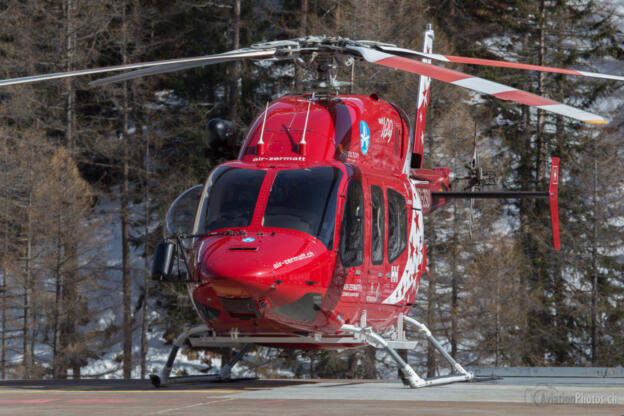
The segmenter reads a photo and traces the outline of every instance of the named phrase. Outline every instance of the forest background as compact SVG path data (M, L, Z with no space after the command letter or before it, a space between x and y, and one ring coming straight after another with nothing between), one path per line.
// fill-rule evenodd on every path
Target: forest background
M145 377L184 325L199 323L183 287L149 281L150 254L163 235L163 216L172 200L187 187L203 182L214 165L237 156L237 146L206 146L206 124L215 117L231 120L240 128L238 144L267 101L302 89L300 76L291 65L244 62L191 70L95 88L86 87L90 79L73 79L0 88L0 378L83 377ZM612 123L600 129L522 106L472 94L433 80L426 134L426 167L446 166L460 174L471 157L474 135L484 168L497 172L505 189L546 189L549 156L561 157L560 209L563 247L558 253L552 249L548 211L541 202L493 201L475 203L471 238L469 205L458 201L426 218L426 238L431 278L423 278L413 315L425 323L462 364L506 366L616 366L624 364L624 225L622 135L624 93L621 84L568 76L459 65L461 70L608 116ZM0 2L0 78L216 53L264 41L320 34L379 40L420 51L425 23L432 23L436 34L433 51L619 74L624 70L624 8L614 1L560 0L496 0L484 2L453 0L400 0L389 2L365 0L98 0L4 0ZM257 349L242 365L261 376L374 378L386 375L392 366L371 348L356 351L314 352ZM377 94L415 114L418 77L357 63L354 92ZM445 369L423 339L423 350L410 354L410 362L431 376ZM219 351L187 352L187 357L206 369L219 363Z

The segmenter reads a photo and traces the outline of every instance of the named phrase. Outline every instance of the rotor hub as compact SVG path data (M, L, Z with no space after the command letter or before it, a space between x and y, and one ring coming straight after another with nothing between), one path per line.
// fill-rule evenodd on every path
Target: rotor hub
M346 81L338 79L338 69L343 68L352 68L358 55L346 46L360 44L360 41L354 41L347 38L321 35L323 36L310 36L293 39L254 44L250 47L256 49L276 48L275 61L291 60L304 71L303 88L308 91L312 90L318 93L339 91L340 89L352 86L353 80ZM368 44L373 44L376 42L362 41Z

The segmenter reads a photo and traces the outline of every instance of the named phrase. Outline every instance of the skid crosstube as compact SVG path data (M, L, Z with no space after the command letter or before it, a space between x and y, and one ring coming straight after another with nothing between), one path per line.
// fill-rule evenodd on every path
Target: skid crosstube
M333 344L342 346L349 345L356 347L368 344L377 348L383 348L396 362L403 376L403 382L413 388L417 388L471 380L475 377L452 358L433 336L427 327L414 319L400 314L397 324L398 330L393 339L387 339L373 331L368 326L343 325L340 331L346 335L325 336L318 334L311 336L240 336L236 331L232 331L229 336L216 336L208 326L202 325L185 330L174 342L166 363L159 374L151 374L150 379L155 387L159 387L176 383L204 381L208 382L229 380L231 376L231 370L236 363L242 359L244 355L253 344L263 344L300 345L305 344L326 346ZM174 377L170 376L178 351L187 341L193 347L222 347L244 345L229 362L223 366L217 375L209 375ZM455 373L447 376L428 378L420 378L408 363L401 358L396 350L410 350L415 348L419 342L404 339L403 327L406 323L416 327L443 356L449 362Z

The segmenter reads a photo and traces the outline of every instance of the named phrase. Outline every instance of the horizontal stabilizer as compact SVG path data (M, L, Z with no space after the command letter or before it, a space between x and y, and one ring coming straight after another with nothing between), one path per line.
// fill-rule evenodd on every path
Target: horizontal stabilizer
M549 185L549 189L547 192L531 191L462 191L432 192L431 194L433 199L548 199L551 221L551 225L553 237L553 245L555 250L560 250L560 231L558 209L558 191L559 169L559 157L553 157L551 163L551 169Z

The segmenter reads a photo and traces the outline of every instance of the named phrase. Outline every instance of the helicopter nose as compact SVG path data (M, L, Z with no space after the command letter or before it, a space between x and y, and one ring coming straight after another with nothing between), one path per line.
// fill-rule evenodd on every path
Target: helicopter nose
M243 299L250 298L261 307L264 315L277 311L302 299L313 301L317 308L326 292L333 268L332 254L323 243L303 233L286 230L249 237L243 236L222 236L204 240L199 250L200 276L203 285L209 285L223 304L233 299Z

